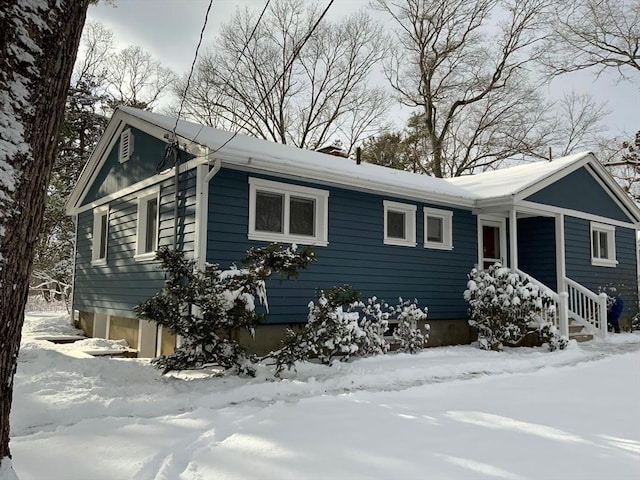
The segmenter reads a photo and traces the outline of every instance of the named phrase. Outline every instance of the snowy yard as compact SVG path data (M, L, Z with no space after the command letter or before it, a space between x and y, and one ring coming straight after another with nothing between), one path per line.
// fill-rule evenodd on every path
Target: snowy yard
M486 352L467 346L428 349L418 355L387 355L333 366L303 365L280 381L274 379L271 367L260 368L256 379L212 376L206 372L164 378L145 360L94 358L81 351L103 347L98 340L86 340L75 344L57 345L37 338L72 333L63 314L27 315L14 396L11 445L15 468L21 479L110 479L418 479L640 479L640 335L622 334L586 345L570 344L568 350L550 353L543 349L517 349L502 353Z

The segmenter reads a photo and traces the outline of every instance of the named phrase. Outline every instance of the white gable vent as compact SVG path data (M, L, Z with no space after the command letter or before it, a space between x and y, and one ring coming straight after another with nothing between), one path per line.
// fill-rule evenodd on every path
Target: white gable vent
M130 159L133 152L134 146L134 137L130 129L122 131L120 138L119 159L119 163L123 163Z

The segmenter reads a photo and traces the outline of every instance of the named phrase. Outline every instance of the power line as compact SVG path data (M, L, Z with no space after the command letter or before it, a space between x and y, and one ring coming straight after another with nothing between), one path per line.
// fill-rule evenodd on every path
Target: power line
M262 19L264 16L271 1L272 0L267 0L264 7L249 36L245 42L239 56L238 61L227 78L221 90L224 91L229 84L230 79L232 78L240 64L240 60L243 56L246 50L254 36ZM191 143L194 143L204 127L202 124L198 131L191 141ZM185 90L185 97L186 95L186 88ZM182 110L182 104L181 107Z
M258 104L253 108L248 117L251 117L265 101L272 91L273 91L280 81L286 74L288 70L299 54L301 50L318 26L334 2L336 0L330 0L328 4L313 26L295 49L291 57L283 69L283 71L266 93L262 97ZM239 128L232 136L219 147L208 154L207 157L214 154L223 148L235 138L239 132ZM248 120L246 120L240 128L241 129L247 124Z
M179 110L173 130L173 138L175 141L177 127L179 119L181 115L185 100L187 91L189 87L197 59L199 50L202 42L204 33L207 25L208 19L209 14L214 0L210 0L205 16L204 23L200 33L200 37L196 48L194 57L187 80L184 92L183 92Z

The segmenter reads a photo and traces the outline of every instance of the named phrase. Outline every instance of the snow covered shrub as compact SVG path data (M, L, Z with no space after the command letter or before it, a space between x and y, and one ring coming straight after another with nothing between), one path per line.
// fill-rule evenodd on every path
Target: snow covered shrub
M529 333L546 331L551 332L550 328L544 329L547 324L542 318L542 312L553 307L552 297L546 292L540 290L538 286L514 272L496 263L487 270L472 269L468 276L469 280L464 295L465 300L470 304L470 325L477 330L479 346L484 349L501 350L504 345L518 346ZM557 348L563 348L560 342L556 342Z
M397 320L397 325L393 332L393 338L398 344L398 350L402 352L415 353L423 349L428 337L428 333L423 334L420 329L417 322L427 320L427 307L423 310L418 307L417 300L412 301L404 301L400 298L399 303L394 310L394 315ZM424 328L428 332L430 327L427 323Z
M308 321L303 330L297 334L290 330L287 331L283 347L272 354L276 361L276 376L285 368L293 369L296 361L305 361L311 358L318 358L323 364L331 365L337 356L342 361L347 361L354 356L367 356L388 352L389 346L384 338L384 334L388 328L387 319L389 315L388 306L377 303L375 297L369 300L366 305L359 300L359 292L347 285L326 290L318 290L316 294L317 300L309 303Z
M547 344L550 351L561 350L565 349L568 344L568 339L560 334L556 326L548 322L546 323L542 323L539 328L539 334L542 341Z
M272 354L276 361L276 375L280 374L285 367L289 370L294 368L296 361L306 361L312 358L318 358L323 364L331 365L336 357L345 362L354 357L364 357L388 353L390 346L384 334L389 330L389 319L398 320L394 339L399 341L400 351L415 353L424 347L426 336L420 332L418 321L426 319L426 309L421 310L415 302L401 301L396 307L391 307L374 296L365 303L359 300L359 293L347 285L324 291L319 289L316 302L310 302L308 321L303 330L297 334L288 329L282 348Z
M185 259L183 253L166 248L160 248L156 257L161 260L167 279L165 285L161 291L134 309L137 316L166 327L173 333L182 336L182 346L173 353L156 358L152 361L165 372L200 367L209 364L216 364L241 374L255 375L254 360L235 340L239 329L246 329L254 337L255 326L263 317L255 311L256 301L268 308L265 280L275 273L279 273L288 278L294 278L300 270L308 267L314 259L310 246L298 252L295 245L285 248L276 243L263 248L250 249L243 261L245 268L238 268L234 265L223 271L216 265L207 265L203 272L196 268L195 261Z

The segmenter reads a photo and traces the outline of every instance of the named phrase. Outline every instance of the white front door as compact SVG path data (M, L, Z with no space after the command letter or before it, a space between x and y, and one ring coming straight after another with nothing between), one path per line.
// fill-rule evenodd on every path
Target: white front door
M506 223L504 219L484 218L480 217L478 222L479 264L480 269L487 269L493 264L498 262L506 267Z

